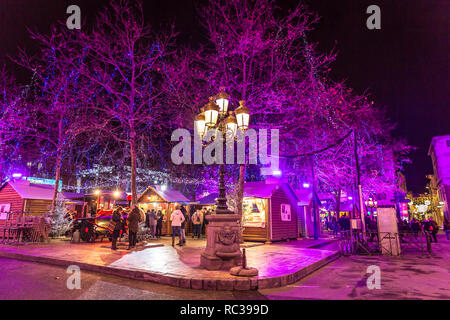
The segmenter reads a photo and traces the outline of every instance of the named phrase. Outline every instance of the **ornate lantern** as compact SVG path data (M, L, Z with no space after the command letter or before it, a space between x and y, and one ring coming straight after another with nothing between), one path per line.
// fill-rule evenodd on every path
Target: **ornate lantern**
M216 124L218 119L218 115L220 110L219 106L214 102L214 97L210 97L210 101L205 105L205 109L204 113L205 119L205 125L209 127L214 127Z
M237 127L242 130L247 130L249 126L250 112L250 111L245 105L245 101L239 101L240 106L235 110L235 113L237 121Z

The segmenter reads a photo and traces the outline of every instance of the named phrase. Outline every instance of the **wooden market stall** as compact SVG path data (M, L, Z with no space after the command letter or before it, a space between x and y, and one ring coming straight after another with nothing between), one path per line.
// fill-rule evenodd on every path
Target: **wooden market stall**
M30 216L40 216L48 213L52 202L54 191L54 186L45 184L36 184L26 180L11 180L4 183L0 188L0 209L3 214L0 219L5 219L5 214L7 213ZM76 199L84 195L68 192L61 192L63 196L66 200ZM75 201L73 204L73 208L67 208L70 209L75 210Z
M0 190L0 241L8 243L33 242L38 242L42 240L48 239L49 228L45 221L44 215L48 213L50 209L54 192L54 185L32 183L26 180L10 180L1 185ZM79 194L66 192L61 192L66 202L66 206L68 210L76 210L77 202L70 200L80 196Z
M311 188L303 188L295 190L295 193L297 197L297 204L299 209L298 213L299 235L302 237L314 237L314 214L313 193ZM316 193L315 195L315 200L318 208L320 205L320 201Z
M184 205L188 213L190 212L189 203L190 205L190 200L177 190L168 188L164 188L158 185L159 186L150 186L139 196L138 200L138 204L139 208L145 212L149 210L155 209L155 211L161 210L165 217L165 221L162 226L162 234L168 235L172 235L170 219L171 213L175 210L177 205ZM190 229L190 224L188 224L186 232L188 233Z
M245 229L243 234L244 240L251 241L263 241L267 243L289 239L296 239L299 237L298 214L297 197L289 184L277 180L275 181L267 180L259 182L247 182L244 184L243 217L242 224Z

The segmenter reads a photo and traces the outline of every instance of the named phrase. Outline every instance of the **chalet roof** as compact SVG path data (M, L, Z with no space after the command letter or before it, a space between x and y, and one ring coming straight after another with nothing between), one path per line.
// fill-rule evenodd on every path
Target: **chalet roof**
M308 188L303 188L301 189L296 189L295 192L296 196L298 200L298 205L302 206L306 206L310 204L313 198L312 191L312 189Z
M217 193L212 193L208 195L199 199L198 200L198 204L203 205L211 205L216 204L216 200L219 196L219 194Z
M139 197L138 202L142 200L141 199L147 191L152 190L156 193L162 198L168 202L170 202L175 203L173 202L182 203L189 203L190 201L189 199L185 197L182 193L177 190L168 188L164 190L162 190L161 186L157 185L152 185L154 186L149 186Z
M273 183L269 184L264 181L259 181L257 182L245 182L244 185L244 197L266 198L270 198L275 190L279 188L280 184L276 183Z
M35 184L28 181L22 180L12 180L5 183L2 188L7 184L8 184L19 194L21 198L25 199L44 200L52 200L54 192L54 186L45 184ZM73 199L78 198L84 196L81 194L69 192L62 192L63 197L66 199Z

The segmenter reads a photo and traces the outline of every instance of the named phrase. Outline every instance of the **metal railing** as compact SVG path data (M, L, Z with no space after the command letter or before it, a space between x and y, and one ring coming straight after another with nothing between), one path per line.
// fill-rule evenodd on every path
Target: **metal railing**
M341 236L339 244L341 254L345 256L354 255L373 255L377 254L392 255L396 255L407 252L418 251L423 255L425 252L432 253L431 242L431 235L427 232L417 231L419 232L402 232L398 233L382 232L365 232L364 234L358 230L352 230L352 232L348 231L341 231Z

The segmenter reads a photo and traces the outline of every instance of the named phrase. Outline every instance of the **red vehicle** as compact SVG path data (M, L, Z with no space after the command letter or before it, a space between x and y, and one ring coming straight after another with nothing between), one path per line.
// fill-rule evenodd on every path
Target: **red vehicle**
M112 232L108 227L112 219L113 210L120 206L124 208L124 214L125 222L129 209L129 202L123 198L124 193L105 191L97 191L92 194L85 195L82 216L75 219L74 224L73 231L79 230L81 240L88 242L93 242L100 238L107 238L111 239ZM126 233L127 228L125 225L120 234Z

